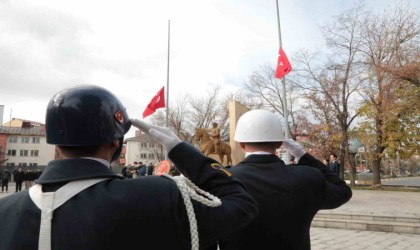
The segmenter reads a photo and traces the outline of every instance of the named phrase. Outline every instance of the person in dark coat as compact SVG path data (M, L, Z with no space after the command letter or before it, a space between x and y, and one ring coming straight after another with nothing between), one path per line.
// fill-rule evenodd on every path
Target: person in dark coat
M38 168L35 174L36 179L37 179L41 176L42 172L41 169Z
M140 244L135 240L140 237L148 239L141 243L141 249L202 249L212 244L219 238L224 237L250 223L258 213L256 202L246 191L242 183L223 170L219 163L205 156L190 144L183 142L169 129L150 125L138 120L130 120L120 101L110 92L98 86L83 85L60 91L49 102L46 114L46 142L55 145L65 158L49 162L36 184L31 188L0 199L0 249L23 249L28 250L43 249L62 250L87 249L91 250L102 249L138 249ZM207 205L192 199L184 199L180 189L176 181L182 181L163 176L150 176L128 180L110 170L110 163L118 159L122 148L125 135L129 130L132 124L162 144L168 157L176 164L181 172L200 188L218 197L207 201Z
M2 183L1 182L2 191L3 193L5 188L7 193L8 191L8 184L11 179L11 174L10 170L6 168L6 169L3 170L0 175Z
M36 174L30 167L25 174L25 189L28 189L33 186L34 182L36 179Z
M16 191L14 192L18 192L21 191L22 187L22 184L25 178L25 174L22 169L20 166L14 176L15 180L16 187Z
M234 176L244 183L248 191L256 200L259 206L259 214L255 220L243 229L220 241L219 246L221 250L276 249L299 250L310 249L310 227L312 219L319 210L336 208L347 202L352 197L352 191L345 183L335 175L320 161L304 151L298 143L292 140L285 140L280 119L273 113L263 110L252 110L242 115L238 121L235 133L234 140L240 143L241 148L245 154L245 159L229 170ZM297 165L287 165L274 153L282 144L295 158Z
M340 165L338 161L337 160L337 155L335 153L331 153L330 156L329 168L335 175L339 176L340 172Z
M144 164L141 162L141 163L138 170L138 175L139 177L144 176L148 175L147 174L147 171L148 167Z

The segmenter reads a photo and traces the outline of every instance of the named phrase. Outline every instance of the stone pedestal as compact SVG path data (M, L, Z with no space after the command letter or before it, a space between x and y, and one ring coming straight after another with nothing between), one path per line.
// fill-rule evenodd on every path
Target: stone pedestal
M234 138L237 122L241 115L249 111L249 109L243 105L235 101L231 101L229 104L229 109L230 139L230 144L232 151L232 164L235 165L237 164L244 159L244 154L242 151L238 142L234 141ZM217 155L217 160L219 160Z

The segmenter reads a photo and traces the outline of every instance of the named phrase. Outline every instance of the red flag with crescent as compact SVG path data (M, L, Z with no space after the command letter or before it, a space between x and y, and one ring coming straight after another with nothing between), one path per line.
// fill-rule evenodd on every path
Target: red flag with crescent
M143 113L143 118L145 118L150 115L154 113L158 108L163 108L165 107L164 88L163 86L158 92L152 99L146 108Z
M280 79L290 72L292 69L292 67L285 53L282 48L280 48L277 66L276 72L275 73L275 77L279 79Z

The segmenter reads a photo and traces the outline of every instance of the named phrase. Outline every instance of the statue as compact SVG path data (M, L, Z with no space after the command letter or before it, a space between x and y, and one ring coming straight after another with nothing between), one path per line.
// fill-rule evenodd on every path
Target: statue
M214 152L215 154L219 154L220 148L220 128L218 128L218 124L215 122L213 122L212 125L213 127L210 129L209 130L211 139L212 139L214 146Z
M215 151L215 147L214 143L210 137L206 128L196 128L195 130L194 139L198 141L201 141L200 150L203 154L207 156L210 154L216 154ZM220 142L220 131L219 133L219 148L218 153L217 153L220 159L220 163L223 164L224 160L224 159L225 154L227 158L227 162L226 165L232 165L231 153L231 149L230 145L226 143Z

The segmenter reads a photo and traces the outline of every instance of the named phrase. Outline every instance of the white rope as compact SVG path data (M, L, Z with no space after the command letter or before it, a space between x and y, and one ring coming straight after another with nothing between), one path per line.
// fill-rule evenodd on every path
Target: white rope
M186 208L190 226L191 242L191 250L199 250L199 239L198 234L197 223L195 214L191 199L193 199L201 203L210 207L216 207L221 206L221 201L218 197L214 196L207 192L199 188L194 184L187 178L182 176L172 176L165 174L164 176L171 179L175 181L180 191L184 201Z

